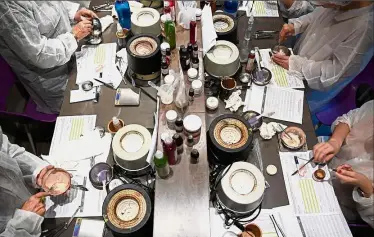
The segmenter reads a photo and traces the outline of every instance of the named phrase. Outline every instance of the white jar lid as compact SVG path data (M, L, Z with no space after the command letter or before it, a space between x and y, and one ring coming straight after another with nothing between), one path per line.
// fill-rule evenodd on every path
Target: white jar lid
M206 107L211 110L214 110L218 108L219 101L218 100L216 97L208 97L206 101Z
M196 12L196 16L199 17L202 15L202 10L198 8L197 7L195 14Z
M172 84L174 82L175 78L173 75L167 74L169 75L165 76L164 80L165 84Z
M203 85L201 80L193 80L191 84L191 86L194 90L195 94L197 93L198 94L200 93L202 86Z
M162 15L160 18L161 22L164 23L168 20L167 19L166 15Z
M167 48L171 49L170 48L170 44L166 42L164 42L160 45L161 51L166 51Z
M187 74L189 78L197 78L198 72L195 68L190 68L189 70L188 68Z
M177 112L174 110L170 110L166 112L166 118L168 122L175 122L177 118Z
M183 125L186 131L187 129L187 131L192 133L196 132L201 129L202 123L201 118L196 115L189 115L185 117L183 121Z

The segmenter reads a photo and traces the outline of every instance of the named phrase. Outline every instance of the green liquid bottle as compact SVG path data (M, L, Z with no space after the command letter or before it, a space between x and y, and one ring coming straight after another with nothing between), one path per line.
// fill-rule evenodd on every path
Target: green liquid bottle
M166 40L170 45L171 50L176 48L176 40L175 25L173 21L171 19L170 15L167 15L167 19L165 23L165 30Z
M156 170L157 173L159 177L163 179L168 177L170 173L170 168L169 166L167 157L159 150L157 150L154 156L154 162Z

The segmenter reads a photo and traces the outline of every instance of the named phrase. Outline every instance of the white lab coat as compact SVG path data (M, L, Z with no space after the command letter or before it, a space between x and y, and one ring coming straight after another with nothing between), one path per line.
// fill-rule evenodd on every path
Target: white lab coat
M331 167L336 167L342 164L350 164L354 170L367 176L374 183L373 139L374 127L374 102L373 100L366 103L359 108L351 111L344 115L336 119L332 126L332 130L333 132L337 124L342 123L347 124L350 128L350 132L346 138L344 143L339 152L331 163ZM352 187L348 185L341 184L338 180L333 180L334 189L339 201L340 205L345 216L349 221L353 221L357 218L357 214L359 214L363 220L374 228L374 194L369 198L362 197L358 192L356 187Z
M278 1L280 11L283 17L288 19L293 18L297 18L301 16L305 15L313 11L314 9L314 5L313 5L308 1L301 1L297 0L292 4L290 8L287 9L286 7L281 0Z
M313 12L296 19L290 19L290 23L293 23L295 28L295 35L303 33L294 48L295 54L290 57L289 65L289 69L302 73L310 88L318 90L324 90L341 81L346 77L358 72L363 56L373 45L373 5L366 7L347 11L343 11L320 7L316 8Z
M75 14L79 7L79 4L65 1L0 1L0 54L6 60L37 105L37 109L42 112L49 113L58 113L63 100L63 94L66 87L68 76L68 62L78 46L76 41L73 35L71 26Z
M44 218L34 213L26 211L20 209L26 200L27 201L36 190L32 187L36 187L36 176L47 164L37 157L25 151L25 149L16 145L10 143L7 136L3 135L0 126L0 237L35 237L40 236L42 223Z

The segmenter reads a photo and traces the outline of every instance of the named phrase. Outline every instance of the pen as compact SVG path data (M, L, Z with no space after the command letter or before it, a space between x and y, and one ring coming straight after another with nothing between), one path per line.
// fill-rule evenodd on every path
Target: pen
M313 161L314 157L312 157L312 158L307 161L309 162L307 162L303 165L300 167L301 168L297 170L290 175L292 176L299 172L299 170L300 170L306 166L308 164Z
M296 165L297 171L299 171L299 164L298 157L296 156L294 156L294 160ZM299 173L299 175L300 175L300 174Z
M98 79L93 79L99 82L104 84L106 86L111 89L114 89L112 85L104 82Z

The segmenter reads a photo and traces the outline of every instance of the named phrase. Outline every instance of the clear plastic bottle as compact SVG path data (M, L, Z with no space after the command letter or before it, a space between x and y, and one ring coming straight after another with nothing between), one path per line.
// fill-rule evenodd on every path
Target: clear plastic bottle
M244 39L249 41L250 40L251 40L252 29L254 24L254 17L253 12L250 12L250 15L248 20L247 27L245 32Z

